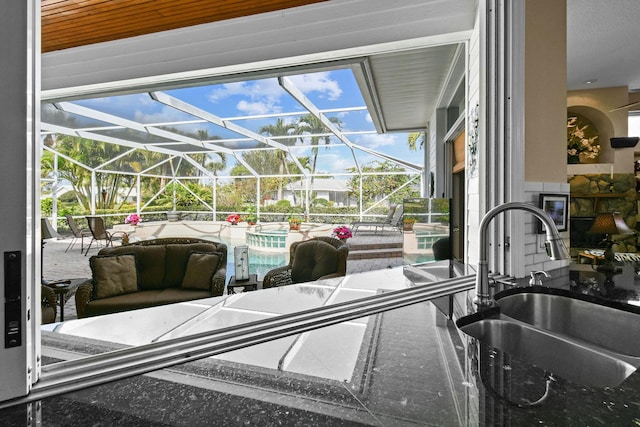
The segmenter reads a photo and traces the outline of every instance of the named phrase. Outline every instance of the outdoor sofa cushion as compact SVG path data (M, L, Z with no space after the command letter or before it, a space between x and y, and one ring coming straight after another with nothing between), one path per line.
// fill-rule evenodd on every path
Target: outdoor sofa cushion
M185 273L181 285L182 289L208 290L211 286L211 279L212 277L218 269L219 264L222 254L214 252L210 253L202 252L192 252L189 257Z
M87 317L107 314L150 307L212 297L210 291L185 290L177 288L169 288L160 290L146 290L97 300L93 300L86 305L83 317Z
M95 256L90 259L90 265L94 281L93 296L96 299L106 298L138 291L136 263L136 256L133 254L121 254L123 255Z

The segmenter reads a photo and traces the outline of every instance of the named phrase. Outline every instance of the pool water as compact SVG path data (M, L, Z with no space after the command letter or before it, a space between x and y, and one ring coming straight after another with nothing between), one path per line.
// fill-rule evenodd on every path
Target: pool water
M257 274L259 280L261 280L267 272L273 269L287 264L287 253L285 252L278 253L270 252L264 252L249 248L249 274ZM247 244L240 239L232 240L221 240L228 246L227 272L226 270L227 283L230 277L235 275L234 250L236 246L245 245Z
M432 253L426 254L408 254L404 253L403 256L403 260L404 264L420 264L435 261L435 259Z

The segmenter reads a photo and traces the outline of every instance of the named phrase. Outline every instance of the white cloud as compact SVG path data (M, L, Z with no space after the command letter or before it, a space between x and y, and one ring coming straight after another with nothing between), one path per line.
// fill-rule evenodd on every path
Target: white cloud
M240 100L236 106L237 110L241 112L250 115L258 115L272 113L281 111L281 107L280 107L268 102L251 102L244 100Z
M319 73L291 76L290 79L302 92L306 94L315 91L325 94L330 100L336 100L340 98L342 91L337 81L330 79L330 72L321 72Z
M247 86L247 82L236 82L232 83L224 84L219 88L217 88L210 93L208 97L209 101L213 103L217 103L219 101L234 95L245 95L250 94L250 90Z
M285 95L285 93L278 83L277 79L271 78L272 79L259 80L254 82L250 85L252 92L252 96L258 96L259 98L278 99Z
M357 143L365 147L372 148L372 149L385 146L390 146L395 145L400 143L395 135L387 134L366 134L368 135L363 135L358 139Z
M235 82L222 85L211 92L208 96L209 102L216 103L233 96L243 96L248 98L253 101L259 102L263 102L268 105L275 105L285 93L281 88L275 78L245 82Z
M344 158L346 157L335 154L329 154L318 157L318 163L317 173L340 173L344 172L349 168L355 167L355 164L352 157Z
M167 106L162 106L160 110L152 113L140 110L136 110L134 120L141 123L157 123L179 121L184 120L190 118L194 118L180 111Z
M287 94L280 86L275 78L245 82L237 82L220 85L209 93L208 100L213 103L220 103L232 97L242 97L235 105L238 111L243 114L256 115L282 112L281 99ZM342 92L337 81L331 79L328 72L294 76L290 77L294 84L305 94L314 91L319 92L331 100L335 100L339 98Z

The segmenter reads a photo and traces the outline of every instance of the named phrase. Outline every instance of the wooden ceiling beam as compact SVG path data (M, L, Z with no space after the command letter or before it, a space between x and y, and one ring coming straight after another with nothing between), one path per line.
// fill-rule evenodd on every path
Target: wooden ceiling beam
M42 27L42 51L47 52L96 43L109 41L179 28L302 6L328 0L218 0L214 2L207 0L42 0L41 5Z

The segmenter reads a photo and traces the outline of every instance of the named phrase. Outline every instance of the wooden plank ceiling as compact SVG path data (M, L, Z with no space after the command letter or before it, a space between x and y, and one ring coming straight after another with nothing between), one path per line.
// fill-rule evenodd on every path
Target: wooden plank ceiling
M141 35L184 27L280 10L328 0L156 0L41 0L42 32L42 51L47 52Z

